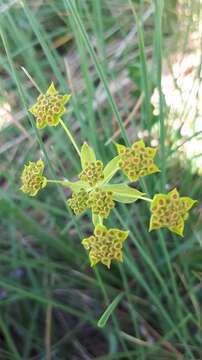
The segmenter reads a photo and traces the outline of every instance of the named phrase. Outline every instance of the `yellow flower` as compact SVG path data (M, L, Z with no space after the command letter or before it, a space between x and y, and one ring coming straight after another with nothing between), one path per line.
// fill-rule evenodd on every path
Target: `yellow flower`
M36 124L37 128L41 129L47 126L57 126L59 122L61 117L65 111L65 107L64 106L68 101L70 99L71 95L60 95L56 89L55 88L53 83L52 83L45 94L40 94L38 98L37 97L37 101L29 110L36 118Z
M99 261L105 265L109 268L112 260L122 261L122 251L123 243L128 236L129 232L127 231L122 231L118 229L114 228L107 229L104 225L100 225L95 226L94 235L87 238L83 239L82 243L85 249L89 251L89 258L92 266L96 265Z
M98 188L95 188L95 190L91 191L89 195L88 206L93 209L92 210L93 214L98 215L103 218L107 218L109 215L112 208L114 208L115 204L112 198L112 192L107 192L102 190Z
M91 186L95 186L98 182L103 180L104 178L103 168L103 164L101 161L97 160L98 161L91 162L87 162L85 167L81 173L79 175L80 180L87 182Z
M72 210L73 210L76 215L78 215L84 211L89 207L88 204L89 196L85 189L81 189L81 190L77 192L73 192L71 199L68 200L67 203Z
M151 209L152 215L150 221L150 226L149 231L154 229L158 229L163 227L167 227L171 231L176 233L181 236L183 236L184 227L184 223L188 216L188 212L197 201L192 199L188 197L180 197L177 189L174 189L165 195L163 194L156 194L153 199L151 205Z
M156 148L147 147L146 148L143 139L134 143L130 149L122 145L117 144L117 149L120 157L119 166L128 178L132 181L137 181L141 177L160 171L158 167L155 164L153 160L156 154L157 150Z
M81 189L81 190L77 192L73 192L72 197L67 201L67 205L73 210L76 215L80 214L89 208L91 208L94 215L98 215L103 218L107 218L108 217L111 210L115 205L113 200L112 199L112 192L105 192L98 188L94 189L88 193L85 189Z
M43 176L44 164L42 160L39 160L35 163L30 161L28 165L24 165L24 169L21 176L22 186L20 189L25 193L29 194L31 196L35 196L38 192L41 189L45 187L47 183L47 179Z

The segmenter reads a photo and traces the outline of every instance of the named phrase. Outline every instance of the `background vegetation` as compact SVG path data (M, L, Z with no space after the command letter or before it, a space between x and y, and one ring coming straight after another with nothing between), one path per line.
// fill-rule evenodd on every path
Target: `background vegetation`
M0 360L73 359L109 359L201 359L202 334L201 291L202 264L201 185L202 104L201 67L202 62L201 43L202 19L200 0L80 0L36 1L0 0L0 71L1 75L0 102L0 272ZM81 239L92 231L92 226L87 215L75 218L65 205L65 199L71 194L51 185L34 198L30 198L19 191L20 177L24 162L44 158L47 176L74 179L80 168L77 155L60 128L37 131L33 117L26 111L39 94L26 74L27 71L44 92L52 80L61 92L72 92L72 99L64 118L80 144L85 140L95 148L98 157L106 163L115 153L113 140L130 143L138 138L143 138L146 143L159 146L158 163L163 172L147 177L139 189L146 190L151 197L158 191L166 191L176 186L182 195L198 199L199 203L188 220L184 240L165 230L148 233L149 215L148 205L140 202L127 206L120 205L108 222L108 225L130 229L130 237L126 244L123 264L113 264L110 271L102 265L90 269L87 255L81 244ZM104 328L98 328L97 322L104 311L119 293L124 294Z

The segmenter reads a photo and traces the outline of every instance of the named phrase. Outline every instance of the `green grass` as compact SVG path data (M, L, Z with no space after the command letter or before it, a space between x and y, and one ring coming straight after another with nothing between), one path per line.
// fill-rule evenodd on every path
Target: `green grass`
M132 359L201 359L201 290L202 266L200 202L202 198L201 177L185 149L185 144L200 138L201 134L197 127L197 113L192 122L193 132L184 137L181 131L182 122L174 126L175 117L171 118L162 87L164 67L168 68L177 89L181 87L172 71L172 58L177 53L182 57L198 48L196 44L190 49L187 39L199 30L201 16L197 0L140 1L106 0L83 1L63 0L37 3L25 0L9 6L0 5L0 69L1 75L0 108L10 103L11 111L11 122L5 123L6 115L0 116L0 179L1 183L0 200L0 359L7 360L61 359ZM130 230L130 236L124 247L124 264L113 264L110 271L102 265L90 268L87 255L81 244L81 239L93 231L89 215L75 217L66 207L65 202L69 192L51 184L35 198L29 198L19 191L20 177L24 162L42 157L46 165L46 177L74 179L80 170L78 155L60 127L38 131L32 116L26 110L35 102L38 92L21 67L25 68L43 92L53 80L61 92L72 92L72 97L64 120L80 145L85 140L96 149L97 157L105 163L116 154L113 142L108 141L119 128L121 133L115 140L127 145L139 137L144 137L148 145L153 139L160 145L158 162L162 173L147 177L138 187L152 196L157 192L166 191L176 186L183 196L189 196L199 201L198 206L192 211L186 224L185 235L183 239L165 230L148 233L149 213L148 204L139 201L131 205L118 205L108 221L108 225ZM150 99L156 87L159 93L159 115L154 115ZM129 125L125 128L125 121L131 113L142 93L144 95L140 108L131 119ZM188 104L184 104L180 120L185 121L189 116L190 109ZM200 81L201 61L195 70L195 80ZM102 327L97 326L99 319L105 319L101 323ZM179 18L179 10L184 16Z

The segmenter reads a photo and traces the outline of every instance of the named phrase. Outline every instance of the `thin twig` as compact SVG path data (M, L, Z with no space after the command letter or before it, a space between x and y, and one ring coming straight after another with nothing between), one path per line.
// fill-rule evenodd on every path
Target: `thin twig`
M21 68L25 74L34 86L39 92L39 93L43 93L42 92L37 84L27 70L22 66L21 67Z

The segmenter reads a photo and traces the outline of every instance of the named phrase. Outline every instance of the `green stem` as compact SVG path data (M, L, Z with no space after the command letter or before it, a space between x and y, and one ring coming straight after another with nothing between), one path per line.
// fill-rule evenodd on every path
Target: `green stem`
M138 195L138 199L140 199L150 202L152 202L152 199L145 197L139 197Z
M59 184L63 186L69 187L69 181L55 180L47 179L47 181L46 179L47 183L52 183Z
M103 218L100 216L98 216L98 220L100 225L103 225Z
M80 158L81 156L81 154L79 149L74 139L74 138L69 130L66 126L62 119L60 119L60 123L63 128L69 139L73 145L76 151L79 156Z
M101 216L93 214L93 211L92 213L92 219L94 226L99 225L97 224L103 225L103 218Z
M165 168L166 160L165 144L166 134L166 130L164 114L164 100L162 88L162 23L164 3L164 0L155 0L155 38L156 44L155 43L156 66L157 70L158 68L157 75L157 86L159 94L159 104L160 110L159 115L160 137L160 147L161 169L161 179L162 183L161 186L162 190L165 190L166 176L166 166Z

